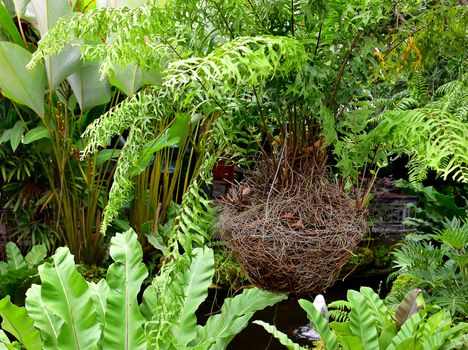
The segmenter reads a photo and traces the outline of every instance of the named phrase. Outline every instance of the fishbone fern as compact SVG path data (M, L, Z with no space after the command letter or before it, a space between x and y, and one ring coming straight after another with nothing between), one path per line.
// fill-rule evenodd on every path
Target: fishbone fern
M438 89L436 93L439 98L416 109L410 108L426 100L427 87L418 78L412 91L412 99L404 98L394 110L386 111L382 114L381 123L373 132L383 136L393 150L398 153L406 153L410 158L408 163L410 179L418 181L425 179L429 170L434 170L445 179L451 177L460 182L468 182L468 121L466 113L468 109L468 90L466 84L466 79L446 84Z
M124 205L133 186L131 180L135 170L138 166L138 155L142 152L144 144L154 138L153 125L165 115L174 115L179 111L188 112L196 123L198 119L209 119L216 114L220 120L230 118L239 108L236 97L240 89L247 89L257 86L262 89L273 75L284 76L291 74L302 75L308 58L302 44L287 38L260 37L256 38L241 38L225 44L206 57L181 60L171 63L166 78L161 87L156 87L152 90L144 91L125 101L90 125L83 136L88 139L88 143L82 154L94 153L107 143L109 138L126 130L131 130L120 155L102 225L102 233L117 215L120 208ZM207 150L215 153L203 171L208 172L208 166L213 166L217 155L224 147L218 145ZM230 136L223 130L219 129L218 137L230 144L235 143L228 137L234 137L235 133ZM197 197L197 202L202 198L200 193L196 196L194 186L191 186L188 196ZM186 232L188 223L178 226ZM209 206L207 201L202 206L206 210ZM187 213L181 213L187 219ZM223 95L218 91L223 88ZM184 211L191 210L185 207Z

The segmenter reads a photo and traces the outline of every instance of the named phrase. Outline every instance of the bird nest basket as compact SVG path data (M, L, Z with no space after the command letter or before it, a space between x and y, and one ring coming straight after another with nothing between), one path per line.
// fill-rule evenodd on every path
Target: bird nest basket
M355 202L334 183L328 182L324 176L296 174L284 190L276 190L271 186L270 175L264 171L258 171L241 182L232 186L222 205L218 228L223 239L252 283L263 289L298 294L322 291L334 283L341 269L347 262L354 248L364 236L367 227L366 212L356 207Z

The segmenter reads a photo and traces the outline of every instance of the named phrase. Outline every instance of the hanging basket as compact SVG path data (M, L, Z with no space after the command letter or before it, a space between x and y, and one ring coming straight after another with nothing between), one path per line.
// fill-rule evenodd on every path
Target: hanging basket
M277 191L268 186L268 177L258 173L232 187L222 206L218 228L222 237L251 281L261 289L299 294L310 292L320 292L333 284L340 270L347 262L354 248L364 236L367 226L366 214L363 210L356 208L355 202L334 184L329 182L322 176L305 176L297 174L285 189Z

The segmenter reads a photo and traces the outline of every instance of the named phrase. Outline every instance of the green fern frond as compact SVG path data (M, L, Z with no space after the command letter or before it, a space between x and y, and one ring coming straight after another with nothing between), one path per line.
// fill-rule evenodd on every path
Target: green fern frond
M338 300L332 302L328 304L328 308L329 316L338 322L345 322L349 320L349 313L351 310L352 306L350 302L346 300Z
M420 104L418 100L410 97L407 97L402 99L396 104L395 109L398 110L410 110L419 107Z
M349 321L349 311L348 311L336 309L334 310L329 310L329 316L334 320L338 322L345 322Z
M66 45L70 44L81 48L83 60L99 60L101 67L101 73L105 74L112 70L115 64L123 66L133 63L147 69L159 67L161 62L167 59L174 54L170 47L159 34L166 32L171 25L167 14L163 8L156 6L143 6L135 8L104 8L75 14L71 17L61 17L54 27L41 39L28 67L32 68L41 60L59 53ZM177 42L170 42L169 44L177 46Z
M422 73L418 71L414 73L409 83L409 90L412 98L420 103L424 103L428 101L430 97L429 92L429 87L427 82Z
M298 344L293 342L286 334L280 331L274 326L265 322L256 320L253 323L263 327L266 331L273 335L277 340L289 350L306 350L306 348L302 347Z
M435 96L440 97L435 101L430 104L430 107L444 110L458 117L461 121L468 122L468 79L464 77L460 80L452 81L443 85L436 90Z
M408 111L388 111L382 117L382 123L373 131L387 138L390 144L401 153L407 153L410 158L408 163L410 179L418 181L425 179L428 169L434 170L445 179L450 176L461 182L468 182L468 134L468 125L455 116L443 110L431 108L420 108Z
M89 126L84 135L89 141L82 154L94 153L108 142L110 137L129 129L129 135L123 148L115 172L114 181L110 191L108 204L105 210L101 231L105 232L106 228L117 215L119 210L126 202L132 188L132 177L138 165L139 155L147 142L156 137L154 125L165 116L175 115L179 111L187 112L193 118L199 115L202 119L215 114L222 114L220 120L231 117L232 113L238 110L240 106L236 102L236 94L256 86L261 90L275 76L302 75L307 61L307 55L304 46L296 41L288 38L258 37L254 38L239 38L220 47L205 57L177 61L170 64L167 73L166 78L161 87L140 93L122 103ZM233 144L225 132L218 131L218 138L225 141L224 145ZM210 206L205 202L200 209L204 211ZM202 198L200 193L196 195L192 193L192 197ZM220 148L209 149L216 153ZM211 160L207 164L213 165L215 161ZM220 96L219 90L223 90L223 96ZM208 176L202 181L209 181ZM196 191L192 185L191 192Z
M455 217L450 221L445 222L445 226L443 230L437 230L436 233L432 237L443 244L448 244L453 248L459 250L468 245L468 222L464 222Z

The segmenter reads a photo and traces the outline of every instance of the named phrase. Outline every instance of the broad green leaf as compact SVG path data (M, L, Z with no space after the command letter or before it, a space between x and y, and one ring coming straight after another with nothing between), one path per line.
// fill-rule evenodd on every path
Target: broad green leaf
M300 346L300 345L293 342L287 335L280 331L274 326L262 321L257 320L252 323L262 326L265 330L271 334L283 345L289 350L304 350L307 349Z
M341 338L341 344L343 348L343 350L364 350L364 348L360 338L356 336L345 336Z
M178 143L179 138L169 138L169 134L165 133L153 140L146 143L146 144L141 152L141 156L136 165L136 167L133 173L133 176L137 176L143 172L149 164L152 158L154 153L166 147L172 146Z
M402 302L400 303L395 312L395 320L400 328L406 321L408 319L413 315L417 313L421 310L422 306L418 301L418 297L421 293L421 289L414 289L407 293L407 294Z
M27 267L27 265L19 249L16 244L12 242L8 242L6 246L6 248L7 262L10 270L18 270L23 269Z
M126 94L127 96L131 96L143 86L143 78L142 74L141 69L133 65L129 65L125 67L122 67L117 65L112 73L109 78L111 85L116 86L120 90Z
M46 350L53 350L58 349L58 344L57 340L59 336L61 328L64 322L61 318L51 312L45 305L42 299L41 292L41 286L33 284L26 293L26 299L25 306L30 317L34 320L34 324L37 329L39 329L43 340L43 348Z
M380 349L387 349L387 348L391 343L397 332L396 326L395 324L391 324L382 330L380 335L379 338L379 343Z
M23 144L29 144L40 139L47 138L51 139L50 138L50 134L48 129L44 126L39 126L37 127L32 129L28 131L24 137L23 142Z
M73 5L73 9L74 7L75 11L82 12L84 12L85 9L89 10L97 8L96 7L96 0L74 0ZM78 9L77 7L78 5Z
M246 327L250 319L256 311L263 309L287 298L285 294L277 294L260 290L256 288L243 290L242 294L226 299L219 314L211 316L208 320L205 326L201 327L199 331L199 344L213 344L218 343L226 345L232 340L232 338Z
M117 149L103 149L98 152L96 156L96 165L101 165L111 159L119 158L121 150Z
M12 129L10 136L10 144L13 151L17 151L16 150L21 141L23 136L24 128L22 121L17 121Z
M1 275L5 275L8 271L8 264L6 262L2 261L0 261L0 273Z
M337 336L331 331L329 327L328 322L325 318L322 313L318 311L315 307L310 301L303 299L299 300L300 306L305 310L309 319L314 325L315 329L317 330L325 344L326 348L330 350L337 350L339 349Z
M76 271L73 258L68 249L64 247L59 247L53 257L53 265L49 263L45 263L39 267L39 272L42 282L41 295L46 308L64 320L58 340L58 348L71 349L97 349L97 343L100 337L100 330L97 321L93 303L91 297L91 292L86 280Z
M161 85L163 80L161 72L161 70L157 69L151 69L146 71L146 70L142 72L143 76L143 80L144 84L157 85ZM160 0L158 1L162 1L164 0Z
M388 309L384 303L380 298L371 288L367 287L361 287L360 292L364 298L364 299L368 306L372 311L373 315L375 316L379 323L379 328L383 329L391 325L394 323L391 317L390 313Z
M32 248L25 257L25 259L30 269L31 268L35 266L36 266L42 262L45 258L47 254L47 250L45 246L45 245L40 244L42 245L36 245L32 247Z
M54 90L61 81L65 80L69 76L74 73L79 72L83 64L81 60L81 52L78 47L66 46L59 54L55 55L50 58L45 58L45 66L48 74L48 78L49 86Z
M31 0L6 0L8 1L12 1L14 4L14 14L27 21L30 23L35 23L36 21L36 17L32 8Z
M387 350L406 349L407 344L412 342L413 337L415 336L419 326L423 322L424 316L423 318L422 314L424 310L419 313L413 315L408 319L406 321L393 339L391 343L387 348Z
M106 304L105 323L102 344L103 349L110 349L117 350L121 349L130 350L146 349L146 340L143 325L145 321L139 310L137 296L140 290L142 282L148 274L146 267L142 262L143 253L136 234L133 230L129 230L122 234L117 234L112 238L110 248L110 255L115 262L109 268L107 274L107 282L110 289L107 298Z
M165 254L168 248L165 244L162 237L157 233L155 234L149 234L145 235L145 236L150 244L155 248L159 250L164 254Z
M430 316L425 323L422 328L422 334L420 340L422 343L433 335L441 332L445 330L450 329L451 323L452 325L452 320L449 313L443 309L438 312Z
M110 101L110 87L107 78L100 80L99 68L97 62L82 64L81 69L71 75L67 78L80 106L81 111L83 112L87 111L96 106L104 104Z
M174 120L169 128L168 127L167 133L170 138L178 138L178 144L177 142L178 147L182 149L187 139L189 132L189 126L191 118L190 114L185 114L179 113Z
M77 47L67 46L62 49L60 53L49 58L46 58L45 63L49 85L52 90L62 81L71 74L78 71L82 66L80 49ZM31 0L36 17L36 23L42 39L61 17L73 15L73 11L68 0Z
M344 322L340 322L334 321L329 323L330 328L332 329L337 336L347 336L351 335L351 332L349 328L349 321Z
M65 16L69 16L73 14L73 11L68 0L31 0L32 5L35 13L37 22L35 24L40 33L42 39L49 30L50 30L61 17Z
M4 130L0 138L0 144L6 143L6 142L10 140L10 137L12 130L11 128L9 129Z
M8 296L1 300L0 301L0 315L3 319L2 324L2 328L12 334L15 338L19 340L27 350L42 350L42 342L41 337L38 331L34 326L34 322L28 315L26 310L11 303L10 300L10 296Z
M27 70L26 65L31 59L31 53L25 49L13 43L5 42L0 42L0 86L3 95L20 104L26 105L36 112L41 118L44 114L44 97L46 80L45 75L45 70L43 64L38 64L33 70Z
M100 280L97 284L90 282L88 283L91 289L91 296L96 310L98 323L101 325L101 330L103 330L105 322L106 301L109 293L109 287L107 284L106 280Z
M125 7L131 8L141 6L145 4L147 0L96 0L97 6L98 8L107 7L112 7L116 8Z
M432 350L436 349L439 344L443 344L443 349L465 349L468 342L468 323L462 322L455 326L442 332L435 334L423 343L423 350Z
M352 335L358 337L362 344L364 350L379 350L378 336L376 326L376 319L366 301L363 295L358 292L350 289L347 294L348 301L351 303L352 308L349 314L350 324L349 324Z
M12 19L10 14L3 4L4 3L0 2L0 27L11 39L14 43L20 46L25 47L25 45L17 28Z
M2 343L9 344L11 343L8 337L4 331L0 329L0 342ZM2 349L1 346L0 349ZM7 349L6 346L5 348Z
M212 282L212 278L214 271L214 259L213 250L206 248L197 248L193 249L193 255L189 271L185 275L184 298L179 317L175 322L176 326L173 330L174 339L176 339L178 345L182 347L186 346L190 341L196 337L196 331L197 321L195 313L199 306L206 298L208 293L208 289Z

